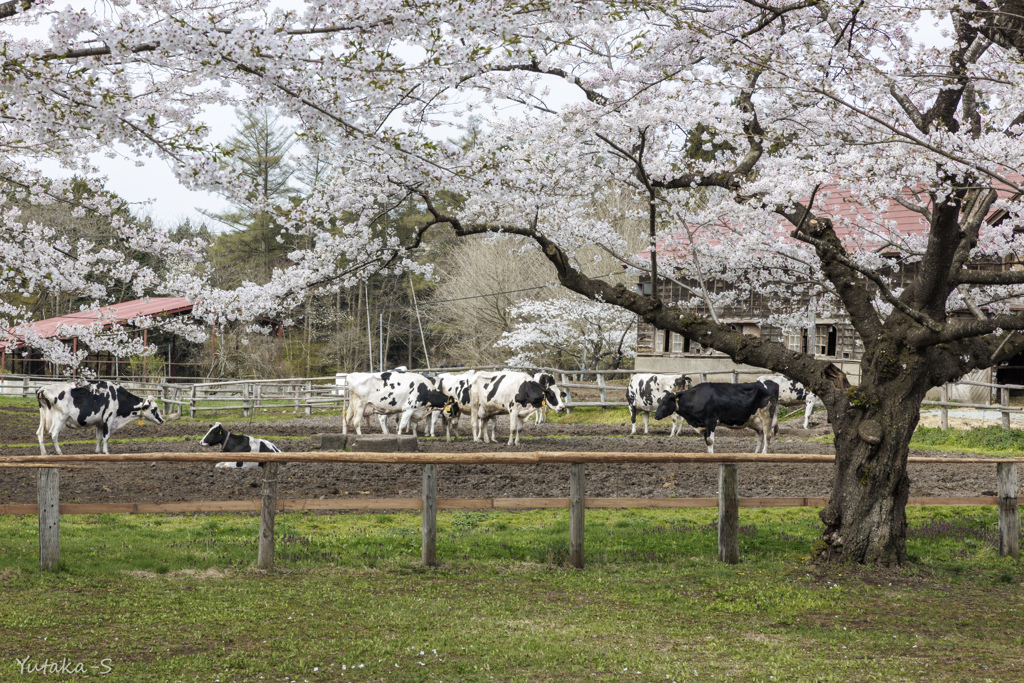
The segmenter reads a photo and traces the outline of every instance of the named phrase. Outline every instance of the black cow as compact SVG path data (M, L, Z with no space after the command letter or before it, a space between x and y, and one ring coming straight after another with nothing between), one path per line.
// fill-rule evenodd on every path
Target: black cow
M96 452L108 454L108 438L111 433L135 420L147 420L159 425L164 422L154 396L149 396L144 399L129 392L119 385L101 380L93 380L82 386L66 383L50 385L39 389L36 394L40 415L40 424L36 432L42 455L47 455L44 439L48 433L58 456L62 454L58 441L59 434L66 426L79 427L94 427L97 441Z
M713 453L715 428L720 424L734 428L750 427L756 432L755 453L761 451L762 438L764 443L763 452L767 453L773 433L773 425L777 418L779 385L772 381L739 384L723 383L702 383L684 392L666 394L659 403L655 418L662 419L674 413L679 415L696 430L704 434L709 453Z
M200 442L200 445L210 447L220 445L222 452L235 453L262 452L281 452L279 448L268 440L256 437L230 433L219 422L214 424ZM253 468L258 466L262 467L265 463L233 461L216 463L215 468L231 468L236 469Z

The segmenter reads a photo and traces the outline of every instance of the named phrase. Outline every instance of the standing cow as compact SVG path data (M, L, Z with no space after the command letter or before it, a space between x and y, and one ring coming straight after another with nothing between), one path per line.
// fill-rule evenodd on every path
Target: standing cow
M484 443L495 441L495 423L498 415L506 414L510 415L510 433L508 445L519 445L519 434L524 420L545 404L559 412L565 408L561 398L561 392L556 384L544 388L526 372L506 372L479 373L470 387L470 412L474 441L479 441L482 435ZM491 427L490 441L487 434L488 422Z
M679 414L695 429L703 433L710 454L714 452L714 432L719 424L735 428L750 427L756 432L755 453L762 450L767 455L773 432L773 425L777 419L779 385L772 381L739 384L723 383L703 383L685 392L665 394L659 405L654 418L662 419L673 413Z
M387 434L386 415L401 414L399 433L413 420L418 423L430 412L443 406L443 401L436 394L435 388L431 380L417 373L391 371L382 373L352 373L347 376L350 400L343 425L343 433L347 434L350 423L355 425L356 433L361 435L362 420L365 415L378 415L383 433Z
M468 371L460 374L440 373L435 379L436 387L448 398L442 410L435 413L431 425L431 436L435 435L434 430L437 419L441 419L446 431L446 441L450 441L453 427L456 441L458 437L458 423L460 415L464 412L468 413L470 406L470 389L477 372L473 371Z
M541 371L533 374L533 380L539 383L542 387L549 388L555 385L555 379L552 374ZM539 424L546 421L548 406L544 405L534 413L535 423ZM569 395L567 391L563 389L559 389L559 395L568 415L570 410L569 405Z
M55 384L40 388L36 393L40 414L40 424L36 432L42 455L47 455L44 440L48 433L58 456L62 454L58 441L59 434L67 427L93 427L96 435L96 453L109 454L108 439L111 433L133 421L143 419L159 425L163 423L155 398L151 395L144 399L129 392L120 386L103 380L94 380L82 386L67 383Z
M626 391L626 395L632 426L631 437L636 435L636 419L638 411L643 413L644 435L648 434L649 419L651 413L657 411L659 403L664 396L670 393L678 393L684 391L690 387L691 381L688 375L650 374L633 374L630 379ZM682 420L676 413L672 413L672 428L669 436L681 435L682 429Z
M262 452L281 452L277 446L266 439L238 434L234 434L225 429L218 421L210 429L200 442L201 446L210 447L220 445L222 452L233 453ZM258 462L228 461L216 463L215 467L225 469L243 469L261 467L265 464Z
M772 381L779 385L779 405L790 406L804 405L805 409L803 429L807 429L809 425L809 418L816 407L823 407L823 402L814 394L806 389L802 384L783 375L763 375L757 378L758 382ZM777 423L774 427L777 433Z

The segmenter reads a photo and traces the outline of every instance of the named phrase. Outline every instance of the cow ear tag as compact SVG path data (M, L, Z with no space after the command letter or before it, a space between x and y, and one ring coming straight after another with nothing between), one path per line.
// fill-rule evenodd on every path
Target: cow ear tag
M138 421L139 426L144 425L144 420L140 418Z
M546 400L544 399L542 399L542 407L546 406Z

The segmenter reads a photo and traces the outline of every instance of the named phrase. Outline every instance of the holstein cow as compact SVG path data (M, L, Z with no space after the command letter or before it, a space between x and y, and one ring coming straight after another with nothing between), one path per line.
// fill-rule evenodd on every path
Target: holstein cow
M542 372L533 373L533 380L539 383L542 387L549 388L556 384L553 374ZM548 406L544 405L534 413L535 423L539 424L546 421ZM559 394L567 414L569 413L569 395L567 391L560 389Z
M133 421L144 419L159 425L163 423L155 398L150 395L144 399L133 394L118 385L97 379L82 386L66 383L50 385L39 389L36 394L40 413L40 422L37 435L42 455L47 455L44 440L48 433L58 456L62 454L57 438L65 427L94 427L97 441L96 453L109 454L108 439L111 433Z
M220 445L222 452L233 453L264 452L281 452L278 447L266 439L238 434L232 434L218 422L214 424L200 442L201 446L210 447ZM247 469L246 468L262 467L265 463L259 462L228 461L216 463L215 468Z
M666 394L659 403L655 418L662 419L673 413L679 414L696 430L703 433L709 453L714 453L714 432L719 424L734 428L750 427L756 432L755 453L762 451L761 443L763 439L763 452L767 453L773 433L772 427L778 407L779 385L770 381L736 384L726 383L702 383L687 391Z
M545 404L559 412L564 409L560 389L554 384L545 388L525 372L509 372L478 373L471 386L470 393L470 410L474 441L479 441L482 434L484 442L496 441L494 436L496 416L507 413L510 417L510 434L508 445L519 445L519 436L524 420ZM487 433L488 421L491 425L491 436L489 441Z
M803 428L807 430L810 417L816 407L823 407L823 402L814 394L806 389L802 384L783 375L764 375L757 378L758 382L773 381L779 385L779 401L780 405L790 406L805 405L805 411ZM773 431L777 432L777 423L773 427Z
M447 441L451 440L452 427L457 441L458 435L458 423L460 415L464 412L468 412L470 407L470 390L473 380L477 373L473 371L468 371L460 374L440 373L435 379L436 387L448 398L443 409L435 414L431 424L431 436L434 436L434 429L437 418L441 419L445 427Z
M418 426L427 416L431 416L431 424L433 424L433 415L444 408L449 401L447 396L434 388L433 382L424 377L425 382L417 382L415 387L410 393L404 405L397 433L402 434L412 421L412 435L418 435ZM426 426L423 433L427 433Z
M632 426L631 436L636 435L636 421L637 413L643 412L644 434L648 434L650 413L655 412L662 398L669 393L676 393L684 391L690 387L691 381L688 375L650 374L633 374L630 379L626 391L626 395ZM677 414L673 413L670 437L682 433L682 420Z
M391 371L382 373L352 373L347 376L350 398L343 425L343 433L347 434L350 423L354 423L357 434L362 434L362 420L365 415L378 414L383 434L387 434L386 415L402 413L402 417L399 426L399 434L413 419L417 424L430 412L443 406L445 400L437 394L432 381L417 373Z

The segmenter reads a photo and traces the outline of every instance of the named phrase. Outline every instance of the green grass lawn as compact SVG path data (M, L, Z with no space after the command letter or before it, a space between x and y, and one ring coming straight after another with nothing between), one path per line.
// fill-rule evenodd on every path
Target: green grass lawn
M62 660L96 667L79 676L112 681L770 681L1017 681L1022 679L1024 574L1021 563L995 554L995 508L908 510L910 565L898 570L868 570L857 567L822 568L808 564L809 549L821 531L813 509L741 510L741 565L729 566L716 562L715 510L588 510L585 571L567 569L568 519L566 510L510 512L441 511L438 518L438 569L419 566L420 519L416 514L281 514L277 523L277 569L265 574L254 569L258 519L249 515L142 516L72 515L62 517L62 570L40 574L34 517L0 517L0 681L69 680L68 676L22 673L21 666Z

